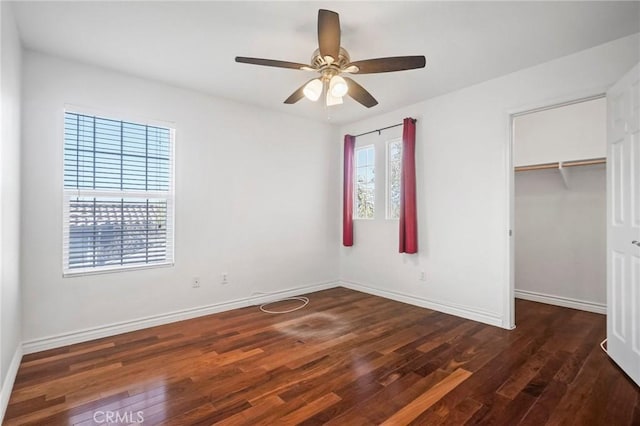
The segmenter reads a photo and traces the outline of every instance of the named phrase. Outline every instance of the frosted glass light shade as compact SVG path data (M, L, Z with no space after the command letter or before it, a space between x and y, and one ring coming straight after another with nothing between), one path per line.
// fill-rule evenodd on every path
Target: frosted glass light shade
M333 97L341 97L347 94L348 88L346 81L341 76L335 75L337 76L332 77L330 81L330 92Z
M305 85L303 92L304 96L308 99L314 102L318 100L322 92L323 87L322 82L318 79L314 79Z

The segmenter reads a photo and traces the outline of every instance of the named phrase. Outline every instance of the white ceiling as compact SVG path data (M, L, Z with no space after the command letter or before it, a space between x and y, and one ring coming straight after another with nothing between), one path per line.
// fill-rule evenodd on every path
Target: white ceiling
M345 123L388 111L613 40L640 31L640 2L634 2L219 2L80 2L22 2L13 4L24 45L28 48L239 101L320 120L327 120L328 115L321 103L311 103L305 99L294 105L284 105L282 101L310 77L309 72L234 63L234 56L249 56L308 63L317 44L316 23L318 8L325 8L339 12L342 29L342 44L355 60L389 56L426 55L426 69L354 77L380 101L378 106L367 109L349 98L345 104L331 109L331 123Z

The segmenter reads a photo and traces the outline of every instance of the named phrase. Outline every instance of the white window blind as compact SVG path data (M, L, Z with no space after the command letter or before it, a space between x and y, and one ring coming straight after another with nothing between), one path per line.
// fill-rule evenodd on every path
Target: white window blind
M173 145L174 133L173 129L70 112L65 112L64 135L64 159L63 270L65 275L108 271L173 263L173 199Z

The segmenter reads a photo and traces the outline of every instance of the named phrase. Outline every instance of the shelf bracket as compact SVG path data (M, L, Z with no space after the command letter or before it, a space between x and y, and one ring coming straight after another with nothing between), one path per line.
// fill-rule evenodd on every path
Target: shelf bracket
M563 162L559 162L558 165L558 169L562 177L565 188L567 189L569 188L568 177L568 173L569 173L565 167L564 166Z

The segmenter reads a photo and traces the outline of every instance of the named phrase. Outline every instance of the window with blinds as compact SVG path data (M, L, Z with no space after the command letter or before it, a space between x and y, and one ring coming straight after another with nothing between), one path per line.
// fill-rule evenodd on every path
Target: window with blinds
M65 112L64 133L64 192L63 269L65 275L126 269L173 263L173 129L70 112Z

